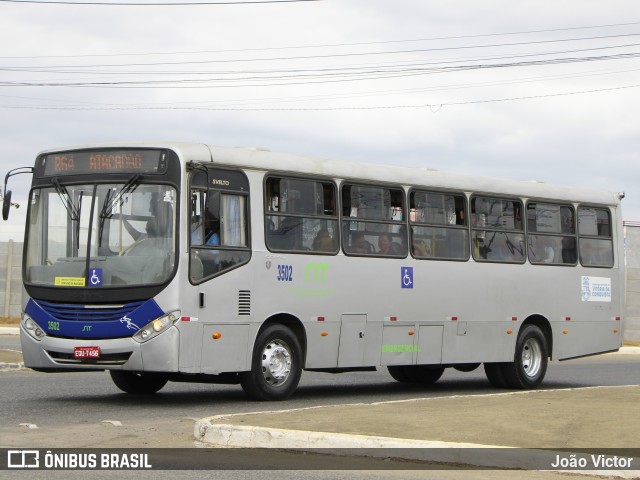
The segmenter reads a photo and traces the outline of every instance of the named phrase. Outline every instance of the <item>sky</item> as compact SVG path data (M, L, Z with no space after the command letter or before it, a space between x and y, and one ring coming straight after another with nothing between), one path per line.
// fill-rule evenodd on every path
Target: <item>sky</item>
M635 0L482 1L374 0L269 1L257 2L192 0L206 5L160 5L170 0L106 0L98 1L78 0L54 3L0 0L0 150L0 176L15 167L31 166L40 150L95 142L169 140L198 142L231 147L259 147L288 153L383 164L434 168L442 171L624 192L623 218L640 222L640 139L637 116L640 105L640 4ZM19 208L12 209L9 222L0 222L0 240L22 241L30 175L12 176L8 185Z

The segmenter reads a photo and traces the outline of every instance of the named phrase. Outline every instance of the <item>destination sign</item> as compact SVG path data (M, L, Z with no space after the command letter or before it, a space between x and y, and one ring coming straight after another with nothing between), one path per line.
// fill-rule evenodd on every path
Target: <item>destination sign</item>
M91 151L80 151L53 153L43 156L37 167L42 176L124 173L153 174L161 174L166 173L167 167L166 155L164 151L156 150L95 150Z

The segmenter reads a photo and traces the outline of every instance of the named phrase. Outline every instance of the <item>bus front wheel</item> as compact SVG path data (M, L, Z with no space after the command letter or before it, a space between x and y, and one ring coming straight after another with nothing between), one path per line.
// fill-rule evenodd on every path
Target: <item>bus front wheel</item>
M164 387L168 381L167 377L159 374L141 373L128 371L110 370L110 374L113 382L119 389L127 393L136 394L151 394L155 393Z
M251 370L240 374L240 382L243 389L248 396L256 400L266 401L271 400L285 400L293 394L300 380L302 369L302 350L298 339L288 327L279 324L269 325L258 337L252 357Z

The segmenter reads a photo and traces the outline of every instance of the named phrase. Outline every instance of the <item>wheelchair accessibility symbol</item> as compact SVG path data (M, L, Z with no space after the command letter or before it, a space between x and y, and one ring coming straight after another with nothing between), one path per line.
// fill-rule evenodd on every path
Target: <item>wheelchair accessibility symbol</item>
M408 288L409 289L413 289L413 267L401 267L401 287L404 289Z
M99 287L102 286L103 276L103 272L101 268L93 268L89 270L89 286L95 287Z

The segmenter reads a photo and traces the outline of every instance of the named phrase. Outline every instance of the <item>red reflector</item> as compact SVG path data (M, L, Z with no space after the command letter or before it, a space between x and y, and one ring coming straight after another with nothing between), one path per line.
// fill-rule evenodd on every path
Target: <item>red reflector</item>
M512 316L511 319L513 321L517 321L518 318L516 316Z
M395 316L393 316L389 318L391 319L389 320L393 321L397 321L397 317Z
M452 321L457 321L458 319L458 317L456 316L454 316L452 317L451 318Z
M615 318L616 321L620 321L621 319L622 318L618 316L616 317Z
M324 320L325 322L325 317L321 316L319 316L318 318L317 316L317 321L323 322Z
M190 318L192 317L185 316L181 317L181 321L184 322L188 322L192 319Z
M566 317L565 318L566 321L571 321L571 317L568 316Z

